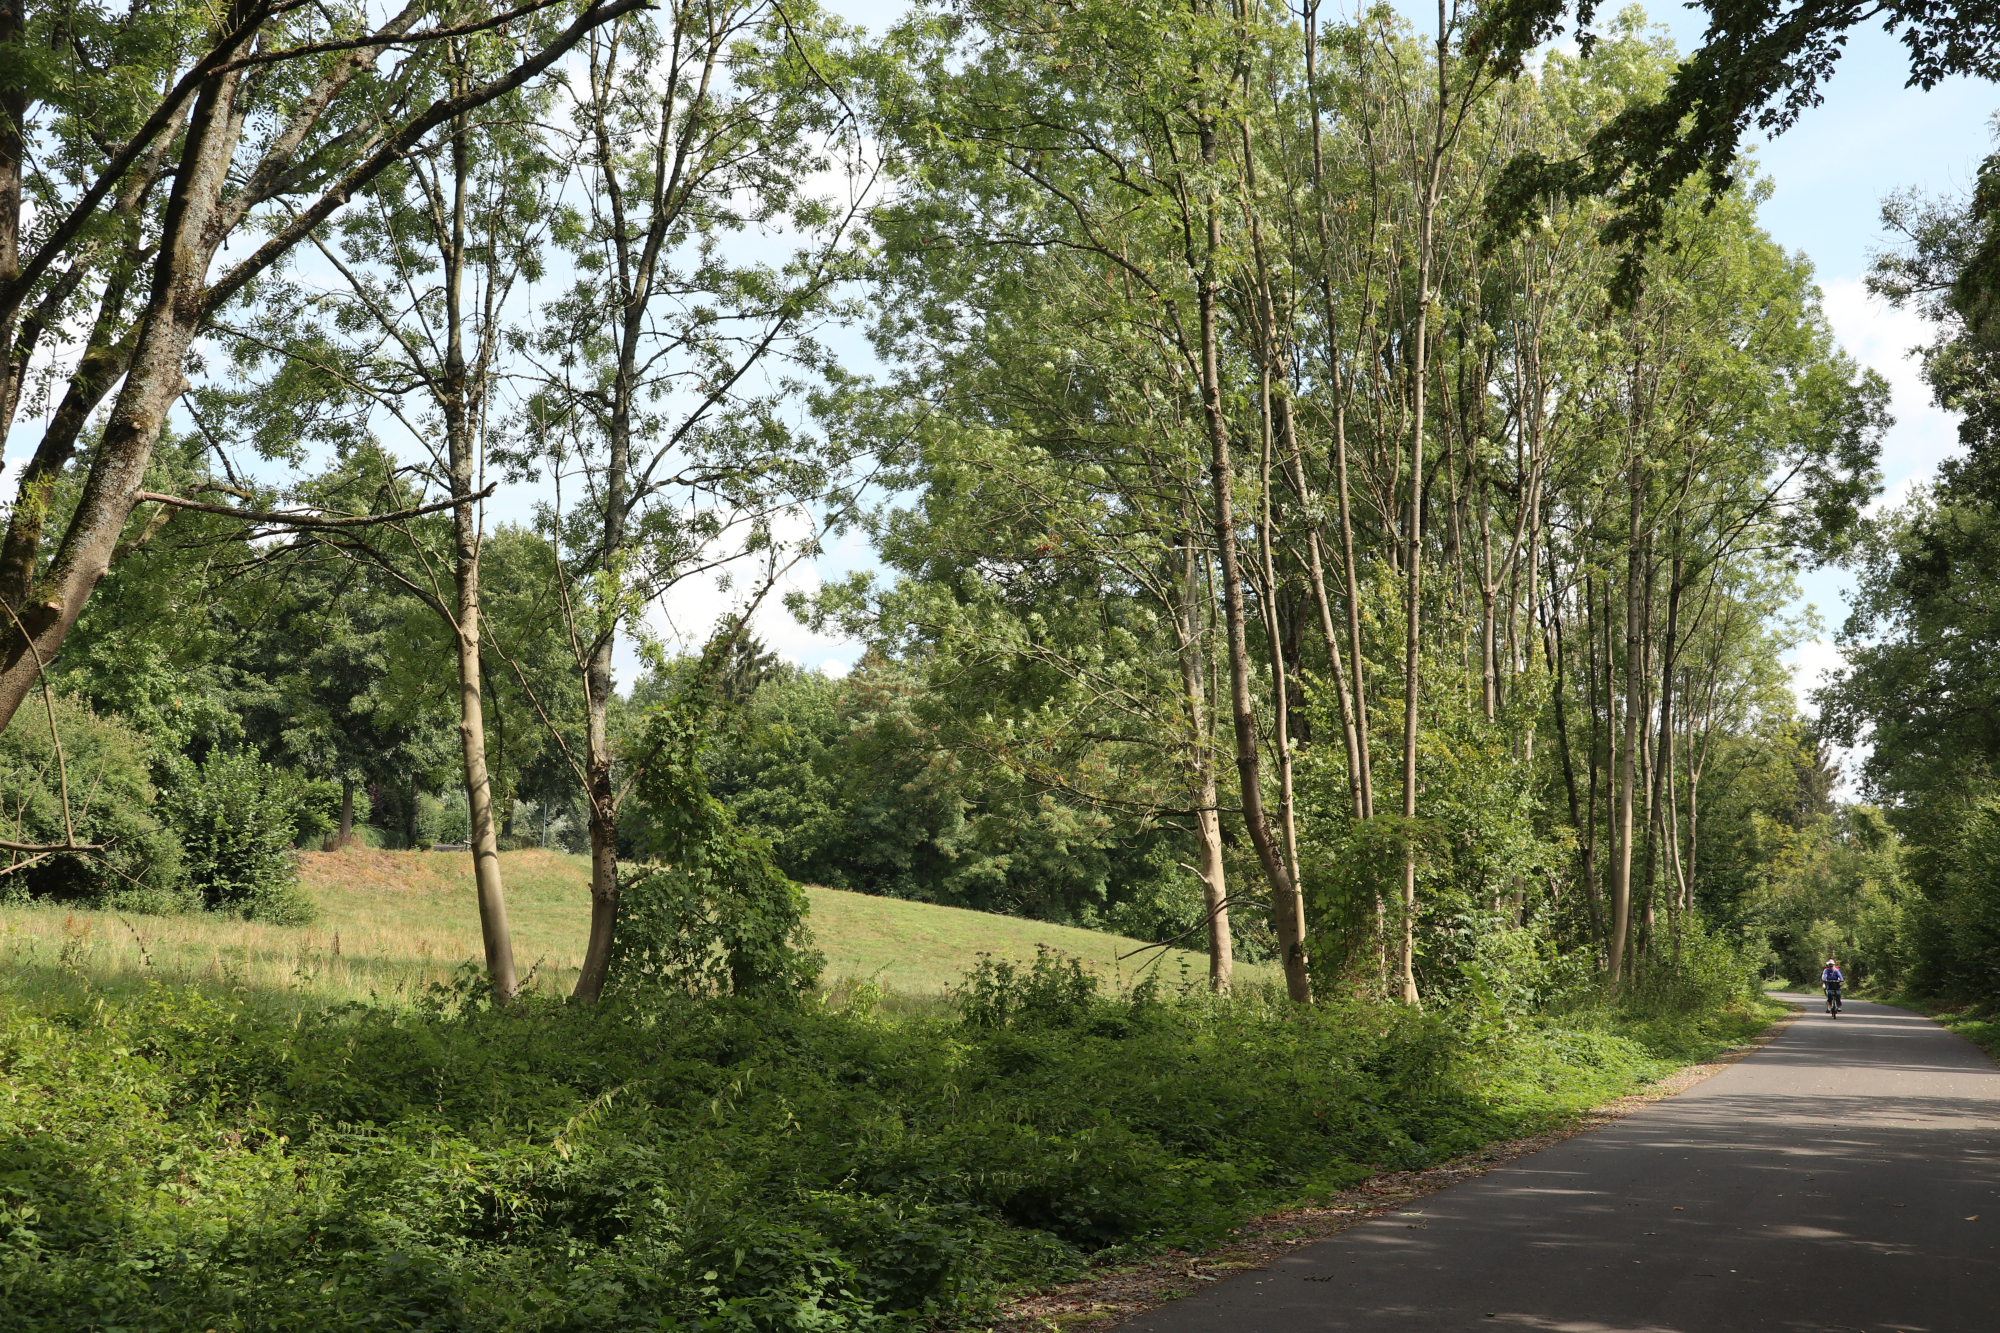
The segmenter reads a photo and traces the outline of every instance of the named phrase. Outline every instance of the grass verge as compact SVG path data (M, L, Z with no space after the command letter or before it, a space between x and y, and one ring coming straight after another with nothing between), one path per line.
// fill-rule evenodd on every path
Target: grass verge
M1210 1251L1248 1218L1337 1199L1380 1171L1417 1172L1523 1135L1550 1132L1584 1111L1671 1075L1693 1043L1721 1046L1761 1018L1751 1010L1622 1024L1615 1014L1489 1024L1362 1003L1297 1007L1153 987L1107 996L1081 964L1045 958L1024 972L987 966L951 1011L890 1015L857 988L842 1005L658 996L587 1009L536 998L494 1012L469 988L413 1006L284 1006L249 991L156 984L139 995L70 990L0 996L0 1302L11 1330L594 1330L667 1328L738 1333L840 1333L990 1319L1009 1294L1123 1266L1148 1253Z

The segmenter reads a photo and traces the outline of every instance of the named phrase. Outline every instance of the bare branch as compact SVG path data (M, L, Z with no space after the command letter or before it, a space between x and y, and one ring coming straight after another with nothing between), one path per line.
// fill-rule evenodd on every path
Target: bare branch
M219 75L254 66L276 63L317 55L388 45L378 33L363 37L310 44L242 57L212 69L210 74ZM530 15L558 2L558 0L531 0L531 2L487 19L450 28L432 29L398 36L393 44L401 46L473 34L503 26L515 19Z
M392 523L453 508L462 503L468 503L489 498L498 487L497 481L480 491L461 498L451 498L427 505L380 515L341 515L328 517L293 511L257 511L212 504L160 493L141 491L136 498L137 503L150 502L272 526L306 528L351 528Z

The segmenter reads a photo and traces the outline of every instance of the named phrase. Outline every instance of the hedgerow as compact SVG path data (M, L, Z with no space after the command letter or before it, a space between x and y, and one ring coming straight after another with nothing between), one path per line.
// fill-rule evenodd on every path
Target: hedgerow
M1627 1036L1536 1023L1485 1028L1379 1005L1293 1006L1139 991L1106 998L1071 964L1047 958L1030 971L984 967L948 1013L882 1018L868 1006L644 993L592 1008L529 999L495 1010L470 982L417 1010L356 1006L289 1014L250 997L162 987L128 1001L0 999L0 1302L9 1330L682 1329L827 1333L964 1319L1013 1284L1051 1280L1155 1245L1203 1245L1258 1210L1334 1192L1382 1166L1412 1168L1533 1127L1662 1072L1663 1063Z

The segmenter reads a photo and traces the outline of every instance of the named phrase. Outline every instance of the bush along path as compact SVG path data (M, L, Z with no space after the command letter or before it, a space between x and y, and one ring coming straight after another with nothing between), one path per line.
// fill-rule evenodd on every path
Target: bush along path
M1911 1012L1856 1001L1839 1020L1809 1010L1764 1048L1677 1096L1315 1244L1296 1248L1259 1273L1207 1286L1199 1295L1135 1316L1127 1333L1205 1333L1217 1329L1286 1329L1298 1333L1374 1333L1479 1327L1645 1329L1669 1333L1764 1333L1769 1330L1989 1328L2000 1263L1994 1206L2000 1201L2000 1071L1982 1052Z
M1594 1011L1493 1023L1359 1003L1311 1007L1140 991L1107 998L1075 963L1045 957L1030 971L989 964L967 982L950 1013L889 1018L858 1005L630 995L591 1009L529 999L495 1012L468 986L414 1010L354 1005L302 1013L234 995L161 987L141 1000L0 998L0 1301L10 1330L682 1329L839 1331L990 1320L1008 1294L1114 1268L1153 1252L1208 1249L1251 1216L1337 1198L1383 1168L1410 1172L1552 1126L1709 1052L1761 1018L1663 996L1643 1019Z
M1113 1270L1013 1296L1003 1303L995 1327L1013 1333L1037 1333L1058 1326L1066 1333L1095 1333L1198 1291L1208 1284L1242 1272L1262 1270L1294 1250L1404 1208L1416 1200L1476 1178L1501 1165L1537 1153L1577 1135L1600 1128L1706 1080L1775 1040L1801 1013L1793 1007L1744 1044L1728 1048L1714 1059L1686 1065L1637 1091L1592 1107L1541 1132L1489 1144L1463 1157L1418 1170L1382 1172L1325 1201L1255 1217L1200 1254L1171 1249ZM1761 1021L1763 1010L1743 1010L1742 1022Z

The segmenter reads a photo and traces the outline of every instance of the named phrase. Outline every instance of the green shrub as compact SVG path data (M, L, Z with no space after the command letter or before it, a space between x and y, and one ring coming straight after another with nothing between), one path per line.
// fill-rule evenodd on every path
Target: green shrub
M56 855L33 859L21 853L9 853L6 866L18 867L0 879L0 898L57 900L146 911L180 911L192 905L183 874L180 843L158 815L146 739L116 718L96 714L80 700L56 698L52 706L62 743L60 764L40 697L32 698L0 736L0 829L10 841L57 845L67 841L63 795L64 773L67 769L69 823L76 843L101 845L105 850L91 855Z
M648 760L627 815L645 860L622 888L611 971L613 987L774 996L800 996L816 981L824 959L811 946L805 892L773 864L768 843L739 829L727 809L709 793L700 760L706 722L697 709L675 700L649 716L641 745Z
M160 805L182 839L189 881L206 907L276 924L305 924L316 915L311 899L298 887L296 845L304 827L322 820L310 783L245 754L216 750L198 765L182 760L173 767Z
M1697 913L1687 913L1662 924L1649 957L1642 962L1640 980L1627 1002L1627 1011L1647 1016L1715 1013L1753 994L1759 969L1720 932L1710 929Z
M983 955L952 997L964 1022L973 1027L993 1029L1017 1025L1026 1027L1067 1028L1081 1025L1098 1006L1099 978L1084 969L1081 960L1038 946L1036 959L1025 974L1013 963Z
M192 1329L741 1330L745 1333L863 1333L976 1320L1011 1283L1051 1281L1150 1247L1207 1244L1256 1211L1329 1195L1382 1166L1404 1169L1447 1158L1622 1092L1663 1067L1627 1037L1534 1024L1474 1049L1447 1018L1386 1006L1338 1003L1315 1008L1146 992L1112 997L1053 955L1008 973L991 963L967 983L959 1014L892 1019L798 1002L644 989L589 1007L523 999L494 1012L465 987L416 1012L359 1007L299 1015L187 990L53 1014L0 997L0 1286L9 1333L130 1326Z
M470 827L467 801L462 791L449 791L442 797L419 793L416 814L417 846L421 848L437 843L459 843L468 841Z

